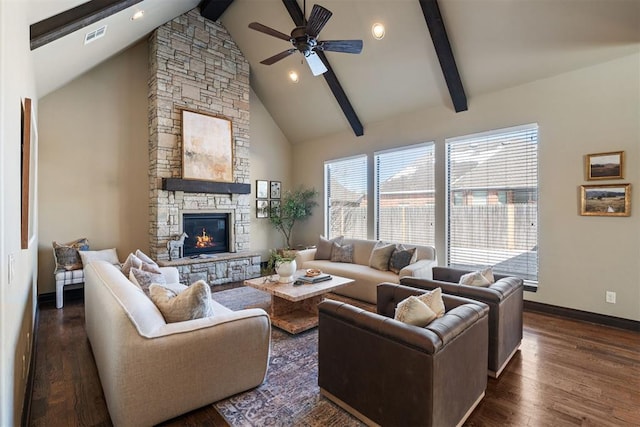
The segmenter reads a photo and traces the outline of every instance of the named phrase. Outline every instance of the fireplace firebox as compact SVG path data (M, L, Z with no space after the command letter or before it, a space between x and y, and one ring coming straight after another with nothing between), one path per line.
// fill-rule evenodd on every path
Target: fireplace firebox
M204 254L229 252L229 213L193 213L189 214L185 213L183 216L183 231L189 236L184 240L183 255L184 257Z

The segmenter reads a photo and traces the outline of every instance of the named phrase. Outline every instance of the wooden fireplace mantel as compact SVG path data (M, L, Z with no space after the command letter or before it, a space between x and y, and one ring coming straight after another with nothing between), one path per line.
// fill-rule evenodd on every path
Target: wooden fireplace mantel
M171 191L181 191L195 193L233 194L251 194L251 184L220 182L175 178L162 178L162 190Z

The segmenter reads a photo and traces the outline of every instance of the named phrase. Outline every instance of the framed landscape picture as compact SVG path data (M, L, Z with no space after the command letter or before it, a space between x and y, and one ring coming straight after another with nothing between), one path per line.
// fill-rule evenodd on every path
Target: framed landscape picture
M610 184L608 185L585 185L581 186L581 207L580 214L588 216L630 216L631 202L631 184Z
M617 179L624 179L624 151L618 151L616 152L611 152L591 154L587 154L585 157L585 162L586 180L592 180Z
M184 179L192 179L222 182L233 182L233 145L231 121L223 118L191 111L183 110L182 115L183 168L182 174Z

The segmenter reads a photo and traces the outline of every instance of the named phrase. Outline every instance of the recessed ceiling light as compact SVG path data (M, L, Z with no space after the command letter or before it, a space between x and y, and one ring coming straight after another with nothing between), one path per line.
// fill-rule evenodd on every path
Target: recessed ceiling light
M144 10L137 10L139 11L135 12L131 18L131 20L136 20L141 19L144 15Z
M385 28L383 24L379 23L376 23L372 25L372 34L375 39L380 40L385 36Z
M289 77L292 82L297 83L299 80L299 76L297 72L292 70L292 71L289 72Z

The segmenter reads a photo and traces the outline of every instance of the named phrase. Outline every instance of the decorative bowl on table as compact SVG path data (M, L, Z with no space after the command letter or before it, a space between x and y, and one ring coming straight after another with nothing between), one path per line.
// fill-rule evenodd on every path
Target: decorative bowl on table
M314 277L319 275L323 272L321 270L317 269L307 269L305 272L305 276L308 277Z

